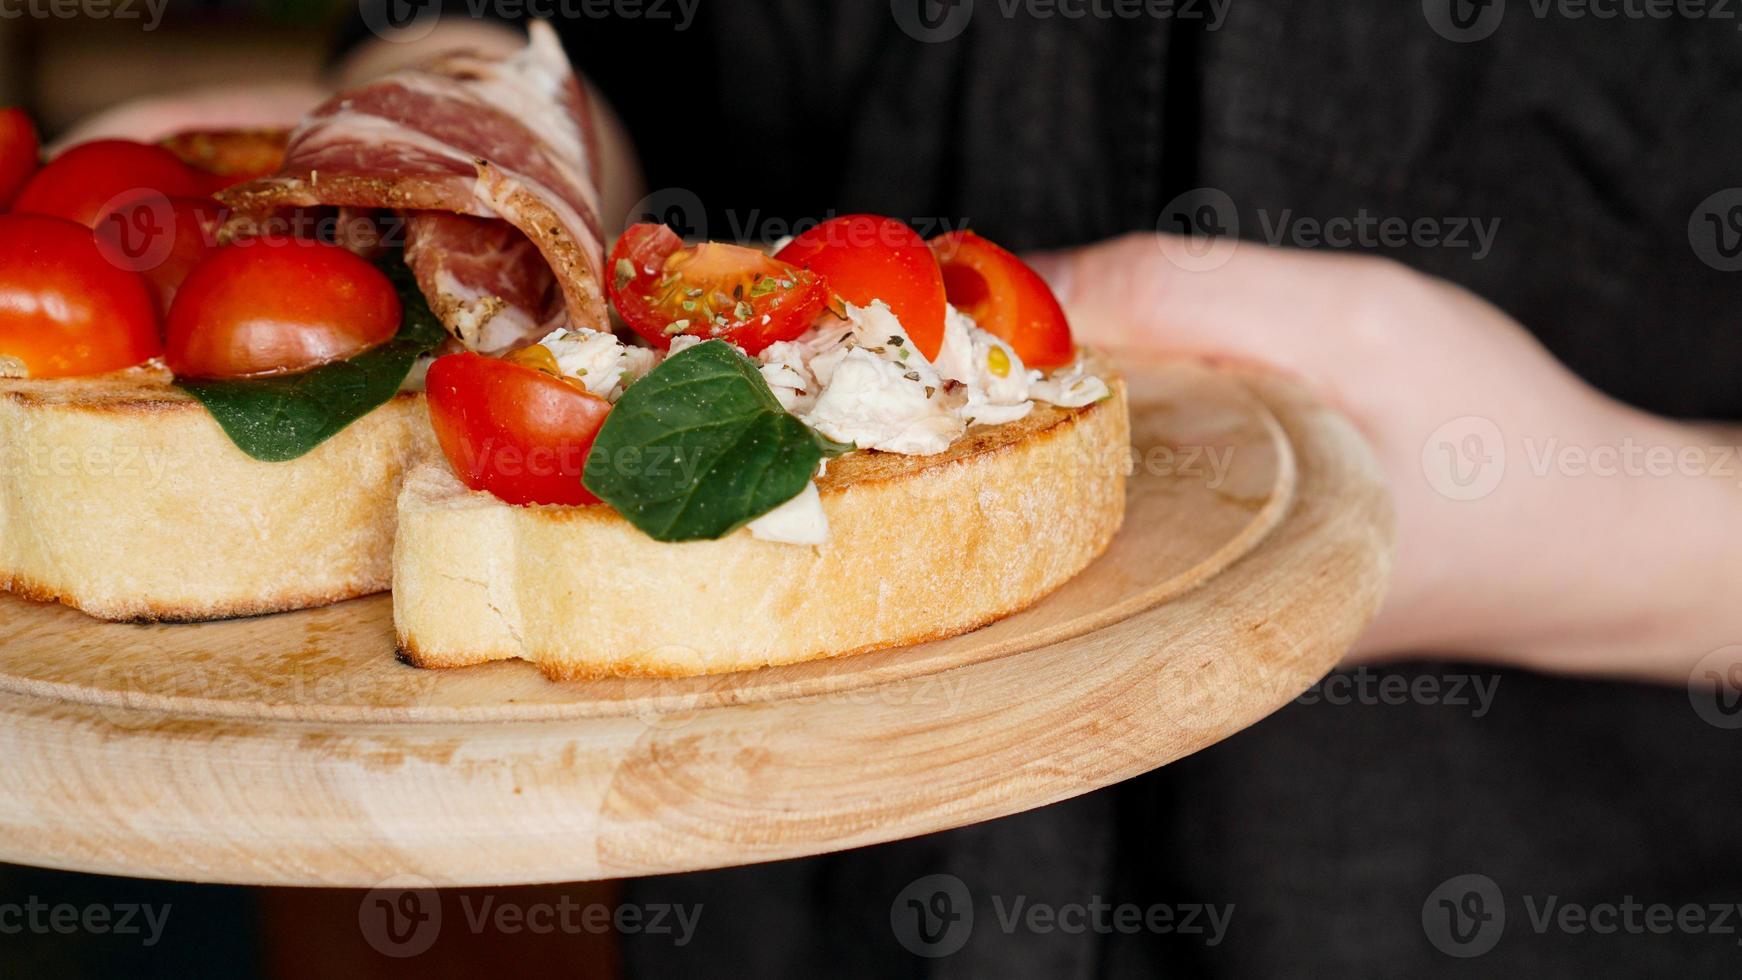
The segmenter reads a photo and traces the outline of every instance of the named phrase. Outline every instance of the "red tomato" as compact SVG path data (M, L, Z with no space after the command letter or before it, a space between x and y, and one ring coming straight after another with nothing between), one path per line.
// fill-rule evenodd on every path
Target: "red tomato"
M152 287L160 311L166 314L178 289L190 271L217 249L217 231L225 216L221 204L209 198L170 198L150 191L129 200L99 220L96 231L98 243L106 258L118 266L140 272Z
M0 211L5 210L17 193L38 167L40 150L37 134L30 120L20 108L8 108L0 111Z
M392 338L400 328L402 309L395 288L382 271L338 246L276 235L237 242L216 251L188 275L175 296L166 325L165 360L177 376L215 378L244 377L295 372L355 356Z
M98 140L74 146L53 159L29 180L12 206L15 212L45 214L67 218L93 228L106 211L122 204L120 197L150 190L166 196L206 197L206 186L200 175L165 148L123 140Z
M775 258L819 273L835 296L855 305L866 306L874 299L882 299L901 322L916 348L929 360L936 359L943 341L946 300L945 286L938 263L922 238L904 223L891 218L860 214L835 217L801 234L777 253Z
M90 230L67 220L44 216L0 215L0 355L21 359L32 377L60 377L103 373L136 365L160 353L157 314L146 284L136 273L114 266L101 255Z
M792 339L806 331L825 305L828 293L818 276L746 247L714 242L685 247L679 237L666 225L645 223L632 226L621 237L612 251L607 271L609 297L629 327L663 350L677 333L726 339L753 355L776 341Z
M432 424L442 450L462 482L472 489L486 491L511 504L577 505L599 502L581 483L590 447L611 408L610 402L562 379L526 365L467 352L439 357L427 371L426 390Z
M1065 314L1044 280L1017 257L997 245L969 231L957 231L932 239L930 244L939 261L950 304L973 318L977 325L1010 344L1027 367L1044 368L1066 365L1074 359L1074 346Z

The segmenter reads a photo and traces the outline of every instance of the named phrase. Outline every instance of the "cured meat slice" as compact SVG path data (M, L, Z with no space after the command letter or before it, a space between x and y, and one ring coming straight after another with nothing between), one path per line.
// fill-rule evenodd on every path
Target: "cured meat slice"
M545 23L533 22L528 47L504 59L456 52L339 94L310 113L291 136L283 167L276 174L235 187L220 195L244 228L284 209L330 206L392 210L405 216L407 256L434 309L460 341L492 354L526 342L552 320L552 311L541 304L554 282L568 324L608 329L602 283L603 248L593 131L588 105L554 32ZM453 214L480 220L455 221Z
M412 212L406 216L405 257L432 309L461 343L469 349L495 353L513 348L526 339L540 337L568 321L564 297L536 246L519 230L506 222L438 212Z

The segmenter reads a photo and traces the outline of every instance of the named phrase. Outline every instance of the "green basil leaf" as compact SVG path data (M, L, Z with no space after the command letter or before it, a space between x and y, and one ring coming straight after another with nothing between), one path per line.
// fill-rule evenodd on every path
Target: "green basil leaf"
M724 341L708 341L673 355L628 388L601 426L583 474L583 484L651 538L662 541L717 539L791 499L804 489L824 456L844 449L825 439L782 408L754 363Z
M398 291L404 312L400 329L390 341L350 359L292 374L250 379L178 380L177 385L202 403L237 447L253 458L272 463L299 458L369 412L394 398L418 357L434 350L448 336L401 259L394 258L380 264Z

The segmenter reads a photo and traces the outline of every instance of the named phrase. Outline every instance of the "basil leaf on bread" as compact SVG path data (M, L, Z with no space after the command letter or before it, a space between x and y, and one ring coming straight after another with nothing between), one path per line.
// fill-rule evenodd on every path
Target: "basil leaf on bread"
M434 350L448 336L403 261L395 255L380 265L399 293L404 315L398 332L390 341L356 356L294 374L252 378L199 380L177 379L176 385L202 403L237 447L256 460L280 462L298 458L395 396L417 358Z
M717 539L797 496L812 478L822 459L851 449L826 440L784 409L751 359L723 341L700 343L667 358L625 392L599 430L583 473L583 484L645 534L660 542Z

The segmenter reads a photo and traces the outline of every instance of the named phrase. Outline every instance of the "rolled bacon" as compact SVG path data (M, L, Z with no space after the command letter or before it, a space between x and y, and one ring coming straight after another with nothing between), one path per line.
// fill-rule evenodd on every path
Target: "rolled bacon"
M490 354L518 347L562 324L607 329L596 149L588 104L554 31L543 22L533 22L528 47L502 59L457 52L340 93L311 112L292 134L279 172L229 189L219 196L245 222L257 224L289 209L326 206L390 211L404 218L406 259L436 314L462 344Z

